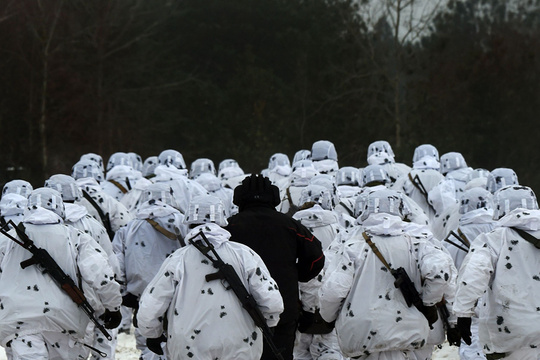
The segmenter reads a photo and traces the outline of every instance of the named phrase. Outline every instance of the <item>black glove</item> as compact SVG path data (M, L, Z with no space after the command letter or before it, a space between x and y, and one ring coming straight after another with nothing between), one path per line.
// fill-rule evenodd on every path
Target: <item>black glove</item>
M149 350L158 355L164 355L163 350L161 346L161 343L166 342L167 339L166 339L165 335L162 335L158 338L147 338L146 341L146 345Z
M122 305L130 308L137 309L139 306L139 302L138 298L134 295L130 293L127 293L126 295L122 297Z
M119 310L117 311L112 311L112 312L107 309L104 314L99 317L100 319L104 321L104 324L105 328L109 329L113 329L119 326L121 322L122 318L121 312Z
M430 329L433 329L432 325L437 321L438 317L438 312L437 307L438 306L435 305L431 306L423 306L423 308L422 312L428 321L428 322Z
M472 321L470 317L459 317L457 321L457 329L459 330L461 337L463 340L467 345L471 345L471 329L470 331Z
M454 346L458 346L459 347L461 343L461 335L457 327L453 327L446 329L447 335L447 339L449 344Z

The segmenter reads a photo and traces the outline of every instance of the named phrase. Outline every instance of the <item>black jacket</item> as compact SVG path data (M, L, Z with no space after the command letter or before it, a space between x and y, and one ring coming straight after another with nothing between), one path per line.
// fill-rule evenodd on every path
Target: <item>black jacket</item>
M320 241L304 226L299 222L269 206L261 205L246 206L242 211L228 219L229 224L226 228L232 235L230 240L244 244L253 249L263 260L272 276L279 286L284 302L285 309L280 318L280 322L288 322L292 320L296 320L299 314L298 281L306 282L315 277L322 269L324 265L324 256Z

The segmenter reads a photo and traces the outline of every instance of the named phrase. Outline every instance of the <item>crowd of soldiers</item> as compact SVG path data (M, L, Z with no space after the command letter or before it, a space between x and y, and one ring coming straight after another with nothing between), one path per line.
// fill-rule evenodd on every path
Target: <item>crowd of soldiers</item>
M283 153L273 154L260 174L246 174L234 158L221 161L217 168L209 158L198 158L188 168L180 151L167 150L143 160L135 153L114 152L106 164L98 153L83 154L69 174L55 174L45 181L44 186L36 188L22 178L4 184L0 203L0 341L9 359L114 359L118 332L134 335L141 359L166 359L429 360L435 347L445 342L458 347L461 360L489 359L540 360L540 213L533 189L519 183L516 173L510 168L485 169L469 167L462 154L453 151L440 156L436 147L425 143L415 149L411 166L397 162L389 142L381 140L369 144L366 167L339 166L334 143L322 139L295 153L292 161Z

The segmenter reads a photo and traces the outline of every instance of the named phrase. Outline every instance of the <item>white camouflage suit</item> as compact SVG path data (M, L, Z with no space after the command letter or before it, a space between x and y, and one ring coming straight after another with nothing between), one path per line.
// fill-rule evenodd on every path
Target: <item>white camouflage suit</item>
M260 358L263 347L262 335L232 290L224 288L227 284L219 280L206 281L205 276L216 271L211 262L204 257L193 245L188 244L167 258L156 276L147 287L141 298L138 315L139 331L148 338L159 338L165 330L168 338L166 349L167 359L224 359L251 360ZM283 310L283 301L277 286L260 257L245 245L229 241L230 233L215 224L210 223L195 227L185 238L191 238L202 230L224 262L232 265L248 291L256 301L269 326L275 326L279 320L279 315ZM163 318L168 320L168 327L163 329Z
M425 346L429 335L429 327L426 318L414 306L408 307L400 290L394 286L394 278L362 237L355 236L343 245L343 254L337 255L330 266L333 270L324 278L320 293L321 316L327 321L336 320L336 329L341 350L344 356L370 360L375 359L417 359L415 351ZM412 237L405 232L406 224L402 220L402 203L397 192L389 190L380 190L369 195L365 210L362 214L363 225L367 233L393 269L403 267L421 295L424 305L431 306L441 301L452 277L452 261L450 257L431 243L422 239Z
M511 202L501 202L495 210L497 219L497 212L506 211L498 223L499 227L488 233L479 235L474 241L468 254L465 258L459 275L454 310L458 317L471 318L475 313L475 304L478 299L483 298L483 304L479 310L479 339L485 353L505 353L504 359L535 360L540 358L540 275L540 250L522 237L512 227L523 230L540 239L540 211L526 208L537 209L536 198L534 198L535 206L520 206L529 202L519 199L519 206L512 209ZM523 187L515 187L519 191L529 188ZM498 191L504 191L512 188L511 186Z
M35 265L22 269L19 263L30 258L30 252L6 237L0 235L0 325L0 341L2 346L11 345L13 359L81 359L82 345L76 341L84 337L89 318L55 282L52 278ZM106 309L110 311L118 311L121 303L120 286L114 279L114 273L100 247L91 237L76 229L62 223L63 207L59 193L51 189L38 189L34 191L47 190L40 193L43 203L35 202L25 215L23 223L26 228L25 232L37 247L45 249L58 264L81 288L94 309ZM53 192L57 194L52 206L58 208L58 214L43 207L52 205L45 192ZM15 231L11 229L11 234L15 236Z

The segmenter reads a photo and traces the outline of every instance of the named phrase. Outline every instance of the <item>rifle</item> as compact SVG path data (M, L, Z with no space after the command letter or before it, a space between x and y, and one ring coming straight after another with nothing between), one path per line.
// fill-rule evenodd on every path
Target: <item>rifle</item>
M32 265L38 265L43 269L43 273L48 273L58 285L83 311L108 340L112 340L112 338L103 325L98 322L94 315L95 311L89 303L81 289L78 287L70 276L64 272L58 264L45 249L37 247L31 239L26 234L22 223L18 226L11 220L7 223L14 228L21 241L10 234L3 229L0 229L0 233L29 251L32 255L32 257L20 263L22 270Z
M263 334L264 339L278 360L283 360L282 356L272 340L272 333L266 322L266 321L255 300L245 287L232 265L224 262L216 251L205 235L202 230L187 241L194 246L207 258L211 261L213 265L218 271L215 273L207 274L205 278L207 282L218 279L225 279L229 285L226 289L232 289L242 304L243 307L248 313L253 320L256 326L260 328ZM192 240L200 235L203 240L194 241ZM209 254L211 251L212 255Z

